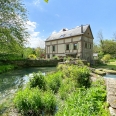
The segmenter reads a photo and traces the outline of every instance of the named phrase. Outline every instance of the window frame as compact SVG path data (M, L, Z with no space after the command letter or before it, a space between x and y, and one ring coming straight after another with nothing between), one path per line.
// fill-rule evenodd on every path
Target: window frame
M85 47L87 50L87 42L85 42Z
M50 58L50 54L47 54L47 58Z
M66 50L68 50L70 49L70 45L68 44L66 44ZM67 48L68 48L69 49L67 49Z
M52 51L55 52L55 45L52 45Z
M73 43L73 50L77 50L78 43ZM76 46L75 47L75 45L76 45Z

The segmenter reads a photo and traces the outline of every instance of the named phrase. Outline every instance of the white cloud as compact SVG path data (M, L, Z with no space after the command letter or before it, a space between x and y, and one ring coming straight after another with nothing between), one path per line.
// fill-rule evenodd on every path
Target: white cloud
M33 3L34 5L39 6L40 4L40 0L34 0Z
M39 33L41 32L37 32L35 31L37 24L36 22L27 21L26 26L28 33L29 31L30 37L28 38L29 44L25 45L33 48L39 47L44 48L45 47L45 43L44 40L39 37Z
M32 4L38 8L39 8L40 11L45 11L41 4L40 0L33 0Z

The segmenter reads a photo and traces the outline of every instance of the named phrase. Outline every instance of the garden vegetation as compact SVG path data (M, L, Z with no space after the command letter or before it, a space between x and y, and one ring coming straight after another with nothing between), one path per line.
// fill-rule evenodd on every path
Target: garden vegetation
M72 65L66 64L61 64L57 66L57 71L46 75L45 76L40 72L36 74L34 72L33 76L34 76L30 81L27 86L21 90L19 90L16 94L14 98L14 102L15 106L22 115L26 115L37 116L41 115L46 116L46 115L65 116L106 116L110 115L108 113L106 101L106 90L103 79L99 79L95 83L91 82L90 77L90 72L88 68L89 67L83 66Z

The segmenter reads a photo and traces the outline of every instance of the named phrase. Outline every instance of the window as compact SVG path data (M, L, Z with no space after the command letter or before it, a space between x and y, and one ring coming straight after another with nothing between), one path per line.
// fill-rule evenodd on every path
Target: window
M66 35L64 34L59 37L62 38Z
M66 50L69 50L69 44L66 44Z
M48 53L47 58L50 58L50 55Z
M77 50L77 43L74 43L73 45L73 49L76 50Z
M85 43L85 48L87 48L87 43Z
M52 51L55 51L55 45L52 46Z
M53 54L53 57L55 57L55 54Z
M90 43L90 48L91 50L92 46Z

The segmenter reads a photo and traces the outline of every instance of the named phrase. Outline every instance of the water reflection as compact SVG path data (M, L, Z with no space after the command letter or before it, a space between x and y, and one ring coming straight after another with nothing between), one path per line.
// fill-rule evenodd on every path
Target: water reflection
M107 74L103 77L106 78L116 78L116 75L111 74Z
M45 73L56 70L56 68L54 67L40 67L38 68L26 68L18 70L11 71L6 73L0 74L0 103L4 101L4 100L8 98L16 92L18 88L22 87L22 85L23 85L29 81L29 76L27 75L30 75L34 72L42 71L40 72Z

